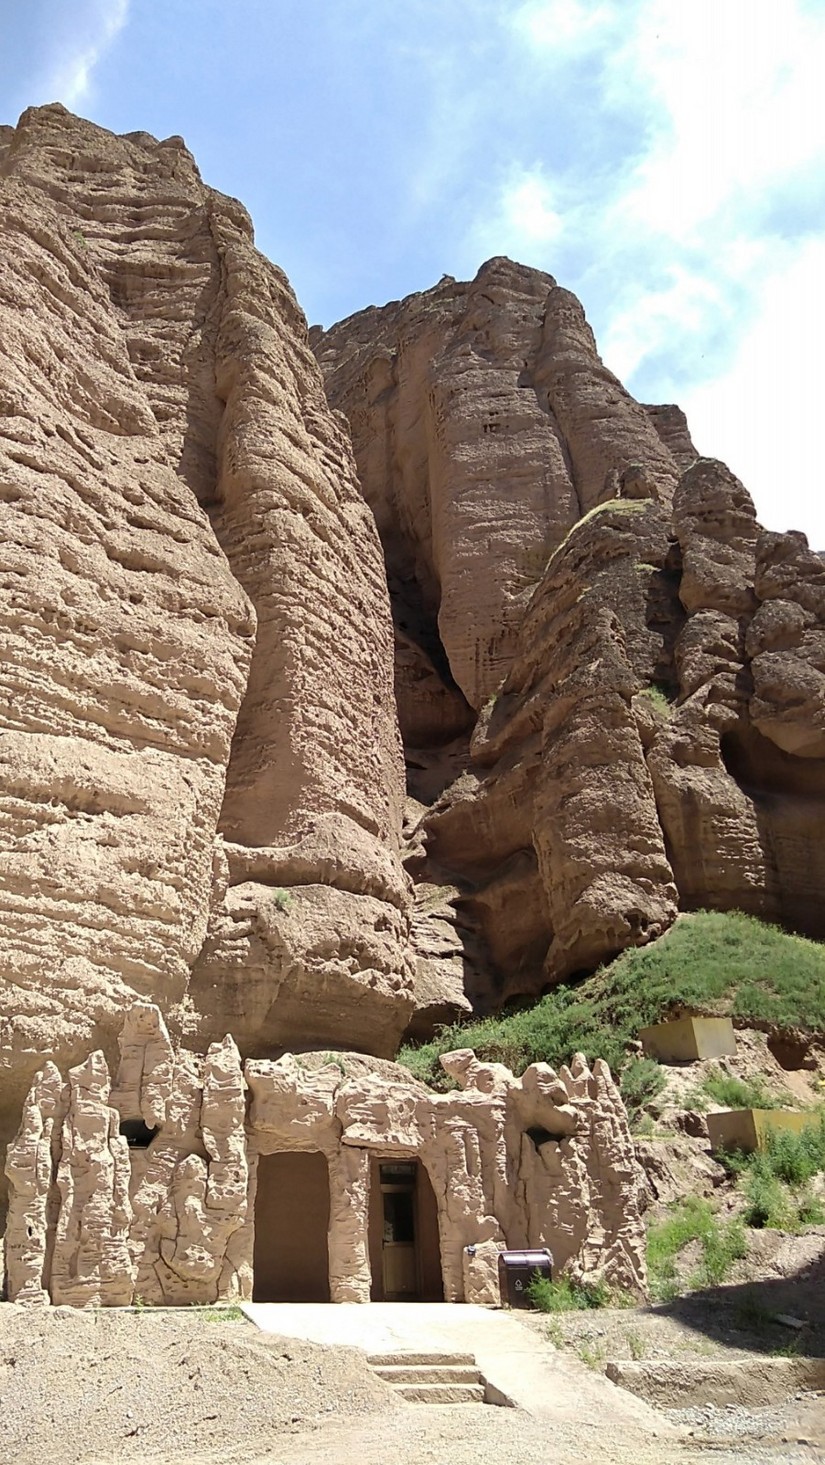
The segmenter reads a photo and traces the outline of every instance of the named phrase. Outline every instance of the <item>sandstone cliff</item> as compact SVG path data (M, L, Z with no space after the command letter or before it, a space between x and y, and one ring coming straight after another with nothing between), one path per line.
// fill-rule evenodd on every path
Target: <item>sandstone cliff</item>
M47 1058L75 1064L101 1043L111 1061L122 1016L137 998L150 999L201 1048L231 1028L244 1052L279 1052L289 1042L354 1043L367 1051L392 1053L411 1009L407 885L398 861L403 775L392 685L391 625L379 541L357 484L347 435L327 404L302 315L282 273L255 251L249 217L240 204L206 187L180 138L117 137L52 106L29 111L0 137L0 607L3 642L0 721L0 1062L5 1070L0 1105L13 1128L32 1072Z
M823 883L825 689L823 566L801 535L765 534L744 488L723 465L697 457L680 409L637 404L602 364L579 304L547 275L496 258L469 284L446 278L431 291L357 315L313 337L331 402L348 416L361 480L382 536L396 627L396 685L410 791L408 866L426 893L424 916L414 926L420 989L418 1032L463 993L481 1008L540 990L664 932L680 908L739 908L819 937L825 933L817 891Z
M0 1128L12 1133L34 1071L50 1059L67 1072L101 1049L111 1072L121 1018L137 1001L157 1004L174 1039L201 1055L231 1032L244 1059L325 1046L391 1056L403 1032L542 988L664 931L680 909L734 906L820 936L825 784L825 568L800 535L764 534L745 490L721 464L697 458L678 408L638 404L603 365L579 303L548 275L496 258L465 284L446 277L433 289L310 334L282 272L257 253L244 207L206 187L180 138L118 137L49 106L0 131L0 466L2 665L0 725Z

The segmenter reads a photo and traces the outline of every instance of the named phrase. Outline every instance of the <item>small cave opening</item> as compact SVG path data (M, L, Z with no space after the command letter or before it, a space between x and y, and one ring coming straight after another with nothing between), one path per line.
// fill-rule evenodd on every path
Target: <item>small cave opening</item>
M559 1136L553 1134L545 1128L540 1126L531 1126L525 1132L532 1142L537 1153L543 1145L551 1140L557 1141Z
M146 1124L142 1118L120 1120L119 1134L125 1138L130 1149L147 1149L158 1132L158 1126L151 1127Z
M723 734L720 749L725 768L742 790L752 796L768 796L775 795L806 800L825 801L825 759L797 757L783 750L751 726L741 726Z

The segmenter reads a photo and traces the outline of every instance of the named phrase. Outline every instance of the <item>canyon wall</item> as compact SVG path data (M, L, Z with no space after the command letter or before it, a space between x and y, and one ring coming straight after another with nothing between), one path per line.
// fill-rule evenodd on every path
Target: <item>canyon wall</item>
M433 289L311 333L331 402L347 414L363 489L382 535L396 630L396 685L408 770L407 866L417 881L419 1009L412 1031L425 1032L435 1015L461 1015L461 993L481 1009L539 992L664 932L681 909L739 908L817 937L825 934L820 905L825 827L825 566L801 535L763 532L745 488L722 464L698 457L679 408L638 404L603 365L579 304L548 275L494 258L467 284L446 277Z
M44 1058L75 1065L99 1047L112 1062L119 1023L136 999L153 1001L202 1050L231 1027L243 1052L278 1052L291 1042L354 1043L369 1051L393 1053L411 1008L408 882L398 862L404 776L393 694L391 623L379 540L357 484L348 437L329 407L301 313L283 274L257 252L243 205L205 186L181 138L117 137L52 106L29 111L0 137L0 604L2 651L0 662L0 1128L14 1129L31 1075Z
M638 404L602 363L580 304L547 274L494 258L468 283L445 277L433 289L310 333L283 273L258 253L243 205L205 186L181 138L117 137L52 105L0 130L0 635L0 1138L12 1134L34 1073L46 1061L74 1070L99 1050L111 1072L120 1022L136 1001L157 1004L175 1042L202 1056L231 1032L242 1059L274 1060L285 1050L350 1048L391 1057L404 1033L540 991L665 931L680 909L737 907L820 937L825 821L825 566L801 535L764 533L745 489L723 465L697 456L679 408Z

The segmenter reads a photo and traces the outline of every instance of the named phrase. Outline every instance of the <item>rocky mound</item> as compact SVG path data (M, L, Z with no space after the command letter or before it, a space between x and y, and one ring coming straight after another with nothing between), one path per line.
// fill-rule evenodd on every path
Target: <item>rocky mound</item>
M372 1373L363 1353L354 1348L326 1348L300 1341L262 1335L235 1312L156 1314L62 1308L33 1310L6 1305L0 1306L0 1382L3 1398L0 1439L3 1457L27 1465L51 1459L70 1465L77 1460L218 1459L275 1451L287 1435L316 1429L331 1418L375 1415L389 1406L393 1392Z

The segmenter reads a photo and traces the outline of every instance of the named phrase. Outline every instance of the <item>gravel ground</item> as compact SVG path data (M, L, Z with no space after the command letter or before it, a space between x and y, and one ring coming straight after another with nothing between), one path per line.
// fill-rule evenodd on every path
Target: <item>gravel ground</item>
M149 1460L168 1455L180 1464L204 1452L225 1461L241 1442L246 1456L267 1450L290 1433L313 1430L329 1419L385 1411L394 1397L390 1388L373 1376L362 1353L354 1349L331 1350L295 1340L266 1337L246 1321L209 1320L209 1314L78 1310L66 1308L30 1309L0 1303L0 1460L22 1465L77 1465L81 1462Z
M668 1418L681 1425L697 1440L741 1442L743 1446L753 1441L763 1441L822 1447L825 1443L825 1401L815 1396L796 1395L784 1404L765 1408L748 1408L736 1405L728 1405L722 1408L710 1406L678 1410L667 1410Z
M787 1444L781 1437L771 1443L751 1437L741 1440L686 1439L683 1443L626 1441L608 1416L598 1432L582 1431L573 1426L548 1432L547 1422L513 1410L482 1406L430 1407L410 1404L390 1414L359 1421L333 1421L313 1434L281 1438L271 1454L245 1453L221 1455L221 1465L234 1465L243 1458L244 1465L398 1465L512 1465L620 1465L821 1465L823 1455L813 1446L796 1444L797 1434ZM186 1455L186 1465L219 1465L215 1455ZM147 1465L181 1465L180 1457L147 1458ZM95 1465L115 1465L110 1458Z
M802 1297L799 1288L773 1296L764 1310L754 1309L753 1297L761 1297L758 1288L720 1288L709 1294L695 1293L669 1304L655 1304L645 1307L574 1311L545 1315L527 1311L522 1316L539 1335L603 1371L607 1359L655 1360L660 1359L746 1359L792 1351L811 1357L825 1356L825 1323L821 1320L825 1296L818 1297L819 1284ZM790 1314L805 1324L798 1329L779 1322L776 1317Z

